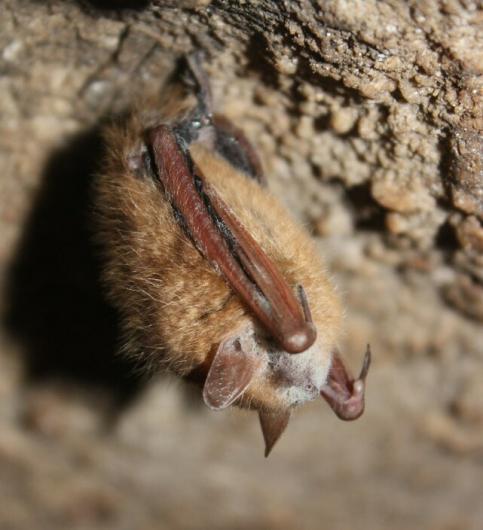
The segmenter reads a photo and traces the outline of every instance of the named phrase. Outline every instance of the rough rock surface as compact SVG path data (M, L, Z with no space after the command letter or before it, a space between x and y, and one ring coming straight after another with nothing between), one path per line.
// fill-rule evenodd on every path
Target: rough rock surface
M224 528L391 529L424 528L477 530L482 527L481 478L483 471L483 242L482 107L483 23L481 3L468 0L386 1L144 1L4 0L0 14L0 278L2 322L0 341L0 525L2 529L58 528L173 529ZM117 339L116 316L104 301L98 285L98 265L89 237L89 183L100 153L99 127L103 120L160 89L179 56L196 47L206 50L218 108L238 123L259 149L271 187L312 230L346 301L347 313L344 349L355 364L369 341L375 354L365 418L348 426L336 420L321 402L301 410L269 460L264 462L256 417L246 412L211 413L200 406L196 392L163 380L146 381L115 354Z

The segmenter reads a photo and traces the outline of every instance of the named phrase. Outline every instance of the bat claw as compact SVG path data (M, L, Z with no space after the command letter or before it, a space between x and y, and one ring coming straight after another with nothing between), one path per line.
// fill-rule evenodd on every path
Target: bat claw
M367 376L370 367L372 356L372 355L369 343L367 346L361 370L358 380L360 380L364 382Z
M371 363L371 352L370 347L368 344L359 377L355 380L349 376L340 356L337 352L334 355L332 365L327 382L322 388L320 392L322 397L326 400L339 418L346 421L351 421L357 419L363 414L365 405L365 382Z

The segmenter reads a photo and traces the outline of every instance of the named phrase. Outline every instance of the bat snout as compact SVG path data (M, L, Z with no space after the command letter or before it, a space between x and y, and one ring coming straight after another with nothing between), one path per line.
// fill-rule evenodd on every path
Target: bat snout
M303 352L295 355L285 352L281 352L274 354L278 357L272 368L278 391L285 405L289 407L298 405L318 398L321 390L328 377L330 365L330 357L320 343L317 341Z

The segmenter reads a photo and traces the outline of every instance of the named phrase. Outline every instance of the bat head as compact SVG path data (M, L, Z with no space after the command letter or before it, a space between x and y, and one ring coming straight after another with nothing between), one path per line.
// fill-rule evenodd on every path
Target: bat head
M317 397L327 380L331 362L331 355L318 339L303 352L295 355L281 350L276 341L268 337L259 327L250 322L222 341L216 350L204 384L203 395L206 404L216 411L236 403L241 406L271 411L287 410Z

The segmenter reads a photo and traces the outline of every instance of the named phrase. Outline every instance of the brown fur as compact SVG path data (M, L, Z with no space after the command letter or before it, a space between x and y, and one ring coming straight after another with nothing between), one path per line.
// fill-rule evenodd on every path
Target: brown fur
M175 88L165 99L166 112L160 115L152 111L135 112L126 122L111 126L105 134L108 151L102 174L98 175L95 201L98 214L98 236L102 244L105 258L104 279L110 299L121 312L125 339L123 350L126 355L135 356L145 361L155 370L166 369L184 377L200 366L205 371L215 350L221 341L253 318L225 281L202 256L174 219L172 208L159 186L148 176L132 170L132 165L142 150L144 130L162 122L169 122L189 107L192 100L179 99L179 93ZM341 319L340 303L325 273L323 265L309 236L267 190L200 145L190 146L191 155L209 183L214 187L266 253L278 266L292 287L302 283L307 294L315 324L329 353L337 341ZM238 405L273 411L282 406L275 393L277 381L260 375L249 387Z

